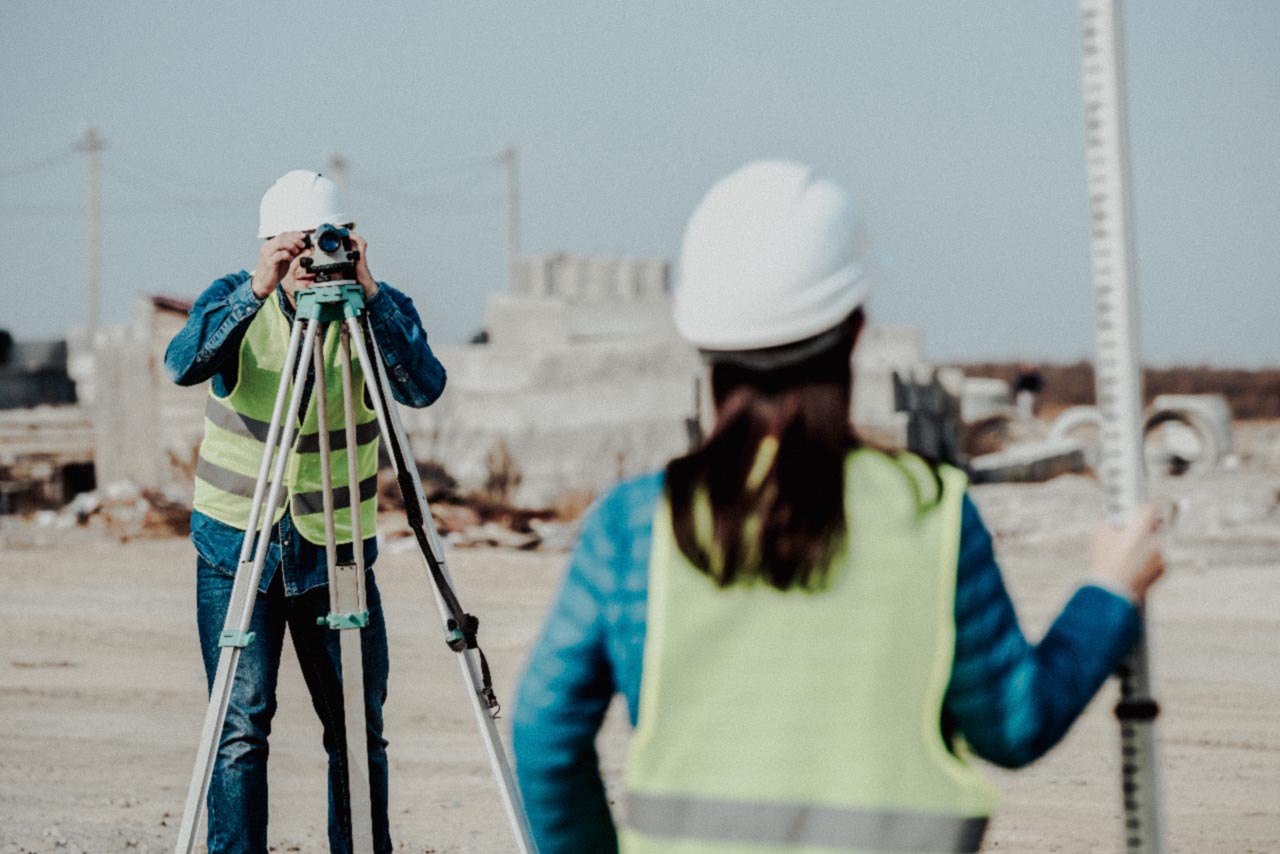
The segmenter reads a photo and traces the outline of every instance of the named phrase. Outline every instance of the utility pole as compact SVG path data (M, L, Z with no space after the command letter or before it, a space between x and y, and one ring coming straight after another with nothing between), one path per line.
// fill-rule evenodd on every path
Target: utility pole
M325 158L329 175L338 187L346 202L348 193L347 174L348 162L342 155L336 152L329 152Z
M100 169L99 154L105 147L105 142L94 127L89 127L84 130L83 136L76 149L86 153L88 157L87 234L87 315L86 342L92 352L98 323L99 279L99 197Z
M514 294L517 290L517 267L519 259L519 225L518 192L517 152L515 145L510 145L501 152L498 159L505 165L506 175L505 213L506 229L505 250L509 289Z

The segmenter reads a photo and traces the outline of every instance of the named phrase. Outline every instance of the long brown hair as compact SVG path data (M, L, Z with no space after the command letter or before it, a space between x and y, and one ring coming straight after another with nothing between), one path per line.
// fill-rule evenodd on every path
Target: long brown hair
M722 360L712 362L711 385L718 418L712 431L699 447L667 464L665 488L670 505L676 542L686 559L722 587L758 579L777 589L818 589L825 583L827 566L845 538L844 475L846 455L860 444L849 420L852 380L851 353L864 319L860 308L850 316L833 344L793 364L767 370Z

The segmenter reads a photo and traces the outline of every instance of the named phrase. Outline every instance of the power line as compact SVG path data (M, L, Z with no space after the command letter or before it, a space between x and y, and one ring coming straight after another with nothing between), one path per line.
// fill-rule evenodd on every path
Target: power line
M22 217L31 216L80 216L84 214L84 207L68 205L59 206L47 205L11 205L7 206L0 206L0 216L18 216Z
M503 200L502 193L479 192L499 175L506 162L506 150L499 154L462 158L433 167L420 167L375 175L358 168L350 170L349 161L343 163L353 174L355 190L372 194L396 205L460 213L468 213L491 209ZM189 177L172 172L158 172L154 167L142 164L114 149L98 164L101 172L128 187L149 194L156 202L142 205L104 205L101 212L109 216L162 213L197 207L227 209L239 208L256 203L257 193L207 193L194 188L198 183ZM0 217L50 217L83 215L83 207L68 205L0 205ZM79 149L72 148L1 172L0 180L43 171L74 157ZM411 175L420 177L411 188L404 188Z
M382 174L382 180L397 183L408 180L415 176L450 176L496 167L501 161L501 155L477 155L470 157L453 159L449 161L427 166L419 166Z
M353 170L352 175L356 186L382 197L406 203L423 203L437 205L462 199L475 198L474 192L493 176L480 171L459 174L448 177L460 179L451 187L436 189L412 189L408 190L394 187L380 179L359 170ZM447 178L435 182L438 187L445 183Z
M476 191L499 175L501 169L506 163L506 150L497 155L484 155L456 159L450 163L377 174L367 172L357 167L352 171L350 159L340 157L344 176L353 173L358 187L386 199L406 204L456 208L464 206L458 201L473 202L477 200Z
M188 173L164 169L158 169L152 164L135 161L126 153L122 156L119 151L114 151L111 159L119 165L124 167L138 178L171 195L185 198L194 196L203 198L204 194L197 192L193 193L190 188L206 185L209 179L206 174L197 179ZM256 200L261 196L261 188L232 188L229 193L214 194L208 198L242 198Z
M9 205L0 207L0 217L82 217L86 214L84 207L71 205ZM112 216L159 215L168 215L180 210L191 210L194 206L184 203L161 203L145 205L102 206L100 210L104 218ZM202 204L201 207L225 210L233 208L231 204Z
M5 170L0 170L0 180L5 180L42 171L52 166L74 157L77 152L73 149L69 149L51 155L31 161L25 164Z
M174 188L143 173L129 168L121 168L117 163L104 163L102 167L103 171L126 184L157 196L177 205L224 205L229 206L254 203L254 198L248 195L207 195Z

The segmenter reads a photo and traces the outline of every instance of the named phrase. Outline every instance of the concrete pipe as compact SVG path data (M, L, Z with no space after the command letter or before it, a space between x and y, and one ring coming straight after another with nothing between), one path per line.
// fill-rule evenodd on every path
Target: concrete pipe
M1062 411L1054 421L1049 430L1050 441L1076 440L1082 446L1086 465L1096 468L1100 458L1102 425L1100 412L1096 406L1079 405L1070 407Z
M1231 413L1222 395L1162 395L1155 398L1144 419L1144 446L1148 470L1175 476L1212 470L1231 452Z

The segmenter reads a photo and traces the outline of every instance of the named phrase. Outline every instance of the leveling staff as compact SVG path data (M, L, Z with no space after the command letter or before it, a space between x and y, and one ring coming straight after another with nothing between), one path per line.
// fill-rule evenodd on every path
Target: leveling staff
M195 303L187 323L169 345L165 359L167 373L181 386L211 381L197 472L191 537L197 552L197 618L204 665L211 689L219 654L218 639L226 616L244 532L293 321L295 291L312 286L315 279L299 263L313 252L304 236L324 223L350 224L334 182L315 173L296 169L281 177L261 201L259 237L264 238L255 272L236 272L214 282ZM331 852L351 850L338 633L316 625L329 611L321 495L296 491L290 478L288 499L277 511L250 628L257 638L241 654L207 800L209 854L267 851L267 757L284 633L287 627L322 728L329 759L329 835ZM350 236L359 252L356 273L395 399L412 407L425 407L437 399L445 386L446 372L431 350L419 316L409 297L370 276L366 240L353 232ZM388 671L386 631L373 572L367 578L369 625L361 630L374 834L381 852L391 852L387 815L388 773L382 726ZM375 531L378 429L363 388L359 362L352 363L358 404L365 410L358 430L362 531ZM316 415L308 377L301 432L294 447L298 468L319 467ZM341 406L330 407L331 441L345 444ZM371 534L363 543L366 567L376 561L376 540ZM349 532L345 544L339 535L338 561L353 560ZM325 377L328 390L342 387L336 364Z

